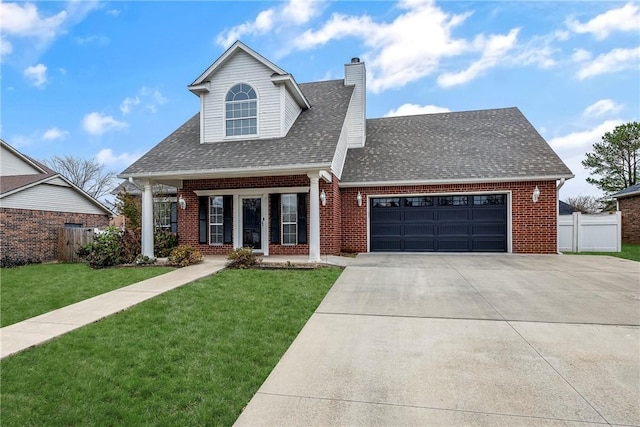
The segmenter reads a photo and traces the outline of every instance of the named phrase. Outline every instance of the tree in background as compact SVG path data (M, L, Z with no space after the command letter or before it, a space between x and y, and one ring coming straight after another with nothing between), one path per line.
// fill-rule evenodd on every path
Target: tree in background
M594 144L592 153L587 153L582 165L591 171L592 177L586 178L587 182L596 186L608 194L616 192L633 185L639 182L638 163L640 156L640 122L630 122L616 127L613 131L605 133L601 141Z
M566 203L571 206L578 211L585 214L592 214L600 212L602 209L602 204L601 200L593 196L585 195L580 195L576 196L571 196L566 199Z
M94 159L84 159L68 155L66 156L55 156L42 162L48 167L61 174L75 185L83 190L94 198L99 199L108 195L113 188L116 177L116 173L105 171L105 166Z

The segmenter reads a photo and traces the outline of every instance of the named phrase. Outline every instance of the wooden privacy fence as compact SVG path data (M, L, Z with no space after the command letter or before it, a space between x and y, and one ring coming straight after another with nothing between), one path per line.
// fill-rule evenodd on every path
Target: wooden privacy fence
M77 262L81 261L76 252L78 248L94 241L94 229L88 228L63 228L58 230L58 260L64 262Z

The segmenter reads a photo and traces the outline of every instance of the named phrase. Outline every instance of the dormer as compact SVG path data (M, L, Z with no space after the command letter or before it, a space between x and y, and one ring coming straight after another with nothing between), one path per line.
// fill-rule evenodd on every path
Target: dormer
M238 40L187 88L200 98L200 143L212 143L237 140L275 138L284 137L302 111L311 107L292 75L283 70Z

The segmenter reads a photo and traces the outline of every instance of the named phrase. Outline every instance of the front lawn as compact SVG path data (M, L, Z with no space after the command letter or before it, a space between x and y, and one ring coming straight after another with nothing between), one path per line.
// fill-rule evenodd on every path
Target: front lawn
M147 279L174 270L170 267L118 268L112 268L96 270L90 268L85 264L80 264L60 263L62 264L35 264L13 268L1 268L0 273L0 302L1 306L0 325L2 327L84 300L97 295Z
M621 252L578 252L580 253L572 252L563 252L566 254L589 255L604 255L616 257L636 261L640 261L640 244L622 244Z
M341 272L337 267L312 270L228 270L166 293L123 312L72 332L42 346L27 350L2 360L0 374L1 389L2 425L72 425L93 426L114 425L195 426L232 424L287 349Z

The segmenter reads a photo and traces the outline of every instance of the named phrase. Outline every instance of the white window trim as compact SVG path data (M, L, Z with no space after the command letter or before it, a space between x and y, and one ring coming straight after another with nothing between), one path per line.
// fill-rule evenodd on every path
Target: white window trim
M259 138L260 132L260 95L258 90L256 86L245 81L238 81L231 84L225 92L222 101L223 105L222 112L222 140L238 140ZM226 106L228 101L226 101L226 97L229 91L238 84L245 84L249 86L253 89L256 94L256 133L254 134L227 136L227 132L226 123L227 120L226 115Z
M284 217L284 205L283 200L281 200L280 213L280 228L281 246L294 246L298 245L298 224L299 220L298 215L298 203L297 194L293 193L285 193L281 195L281 199L284 199L285 196L290 196L294 198L295 202L295 222L285 222ZM293 224L295 225L295 234L294 232L295 239L295 243L284 243L284 226Z
M224 198L220 195L216 195L214 196L209 196L208 203L207 215L208 229L207 239L210 246L223 246L224 242ZM219 197L222 201L222 222L216 223L211 222L211 209L212 199L217 198L215 197ZM216 226L218 225L222 227L222 240L220 243L212 242L211 235L211 230L212 226Z

